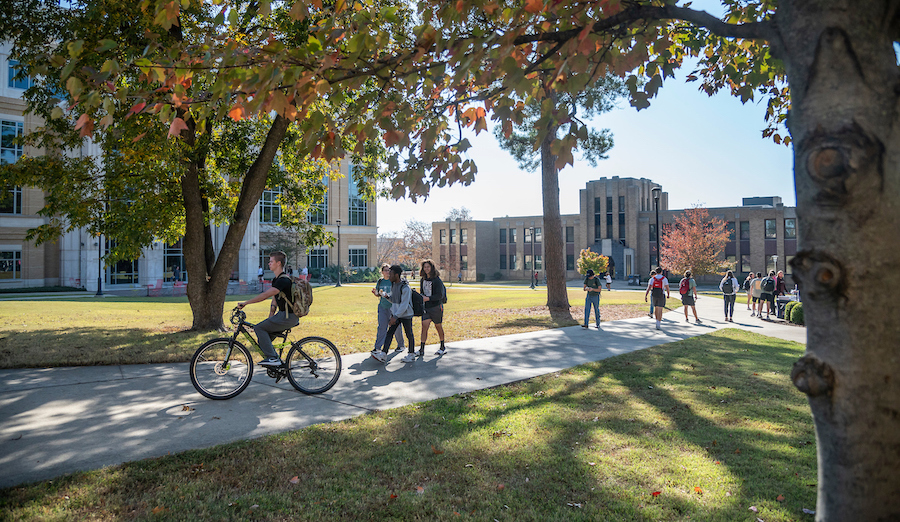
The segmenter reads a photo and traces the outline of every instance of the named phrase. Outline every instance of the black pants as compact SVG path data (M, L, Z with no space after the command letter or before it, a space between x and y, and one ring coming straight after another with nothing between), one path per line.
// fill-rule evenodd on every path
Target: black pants
M396 331L400 326L402 324L407 340L408 353L414 353L415 347L414 335L412 327L413 325L413 317L407 318L397 318L397 321L393 325L389 325L386 336L388 336L382 349L383 352L388 352L390 348L393 337Z

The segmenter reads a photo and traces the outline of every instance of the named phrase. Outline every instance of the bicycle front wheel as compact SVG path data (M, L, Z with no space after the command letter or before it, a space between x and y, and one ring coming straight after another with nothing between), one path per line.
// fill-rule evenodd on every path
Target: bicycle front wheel
M322 393L332 388L337 381L340 374L342 365L340 355L336 347L329 340L319 337L307 337L293 344L287 356L288 377L291 384L299 391L305 394L317 394Z
M190 375L192 383L196 390L208 399L221 400L233 398L245 390L251 380L253 369L253 363L250 352L243 345L235 340L229 353L230 338L218 338L207 342L201 346L193 356L190 363Z

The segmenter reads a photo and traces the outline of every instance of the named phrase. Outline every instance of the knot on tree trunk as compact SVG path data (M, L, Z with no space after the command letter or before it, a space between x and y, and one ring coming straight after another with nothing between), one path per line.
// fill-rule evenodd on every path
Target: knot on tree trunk
M826 363L818 358L813 354L806 354L794 364L791 373L791 378L795 386L802 392L811 397L816 397L827 394L830 395L834 386L834 373L831 367Z
M790 262L793 269L793 276L801 290L811 297L829 299L845 298L847 275L842 263L832 256L826 253L818 251L801 251Z
M806 172L818 187L817 201L825 206L846 206L853 200L861 204L853 205L866 216L871 208L872 199L879 196L883 187L882 157L884 152L883 144L878 140L869 136L858 124L854 123L848 128L832 132L820 131L812 136L806 143Z

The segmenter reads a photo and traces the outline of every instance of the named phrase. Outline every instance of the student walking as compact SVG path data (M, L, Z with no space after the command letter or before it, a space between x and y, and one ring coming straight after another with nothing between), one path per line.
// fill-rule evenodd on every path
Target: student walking
M596 327L599 331L601 319L599 308L599 302L601 290L600 280L591 269L588 269L583 284L583 288L586 293L584 309L584 321L582 325L583 328L588 328L591 306L594 310Z
M413 350L415 345L412 322L413 312L411 298L412 292L406 280L401 278L402 268L398 265L392 265L389 270L389 279L392 284L389 301L391 302L389 324L384 345L381 350L372 352L371 356L378 361L384 363L387 359L387 353L390 348L391 341L401 324L406 336L409 353L401 361L405 363L414 362L415 358Z
M607 272L605 276L606 287L609 292L611 289L612 278L611 277L609 273Z
M689 322L688 310L689 306L695 318L696 324L702 324L702 323L697 314L695 303L697 297L696 286L696 282L692 276L692 272L688 270L681 281L679 286L686 322Z
M647 296L652 292L653 303L656 319L656 329L661 331L661 319L666 305L666 301L670 296L670 288L668 279L664 276L662 267L656 267L656 274L650 279L645 295L645 303L647 300Z
M750 272L745 280L743 284L743 289L745 289L747 301L746 299L747 310L751 310L751 283L754 278L754 273Z
M729 270L719 284L720 291L723 291L725 317L725 321L729 322L733 322L733 315L736 298L736 292L739 285L738 281L734 276L733 271Z
M761 311L761 307L759 306L759 300L761 293L761 284L762 276L761 272L756 272L750 283L750 288L748 292L752 300L752 310L751 317L758 316Z
M652 318L654 317L654 306L652 298L650 301L650 307L649 311L648 316ZM655 270L651 270L650 274L650 278L653 278L656 274L657 273Z
M768 320L771 313L775 312L775 299L776 283L774 269L768 273L768 275L760 281L760 286L761 290L760 294L759 309L758 315L762 320L762 314L763 302L766 306L766 320Z
M389 299L392 291L392 283L390 280L390 265L384 263L381 268L382 277L377 281L375 286L372 290L373 295L379 298L378 311L378 323L375 343L372 352L380 351L383 346L385 341L391 315L391 303ZM398 344L396 351L402 351L405 347L402 332L398 329L395 333L395 338Z
M421 262L420 277L420 292L423 297L424 305L419 356L424 356L424 349L427 338L429 326L433 323L439 336L440 346L436 353L441 356L447 353L444 331L442 326L443 310L443 305L446 300L446 289L432 260L428 259Z

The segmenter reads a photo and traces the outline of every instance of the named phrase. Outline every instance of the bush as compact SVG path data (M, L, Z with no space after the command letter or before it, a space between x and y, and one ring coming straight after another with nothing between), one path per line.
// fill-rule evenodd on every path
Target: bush
M790 322L800 325L804 325L804 316L803 307L802 303L798 302L791 309Z
M500 280L503 278L503 274L500 272L498 271L494 273L492 277L495 280Z
M476 276L476 282L483 282L485 279L485 274L481 273L477 273Z
M790 322L791 312L792 308L799 303L796 301L789 301L785 306L784 315L784 319Z

